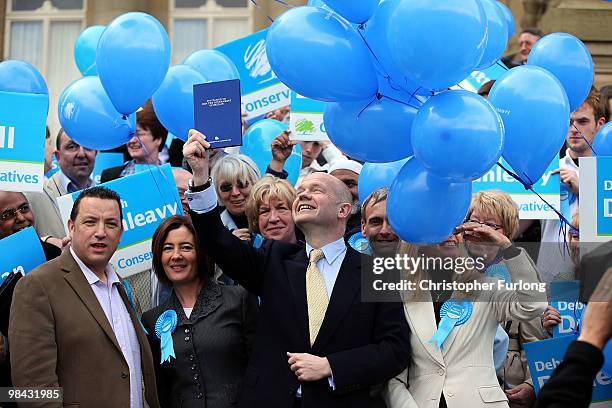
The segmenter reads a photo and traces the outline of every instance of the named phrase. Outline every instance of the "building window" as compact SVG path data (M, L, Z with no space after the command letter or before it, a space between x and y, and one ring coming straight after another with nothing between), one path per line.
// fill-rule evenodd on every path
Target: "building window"
M172 64L179 64L191 53L200 49L211 48L242 37L252 32L253 18L252 20L253 6L249 0L170 0L170 34L172 45Z
M54 130L58 130L57 117L57 103L62 92L69 83L81 76L74 61L73 50L76 39L84 28L86 4L86 0L9 0L7 4L6 22L7 26L4 50L4 59L19 59L30 63L36 67L45 78L49 89L50 102L48 119L50 127Z

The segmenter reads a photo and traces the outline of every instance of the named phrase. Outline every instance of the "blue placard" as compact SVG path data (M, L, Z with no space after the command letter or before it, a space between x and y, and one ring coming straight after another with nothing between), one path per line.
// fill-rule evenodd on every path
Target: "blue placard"
M41 245L41 242L33 226L27 228L0 240L0 270L0 285L4 280L11 272L26 274L46 261L45 255Z
M0 91L0 190L21 192L30 191L42 192L44 180L44 167L46 127L46 120L49 102L48 95L7 92Z
M565 336L557 338L549 339L523 344L525 350L534 387L537 394L550 377L555 369L561 362L570 343L576 339L576 336ZM612 379L601 371L597 373L594 383L592 402L599 402L612 400Z
M92 172L92 176L95 184L99 184L101 175L103 171L107 169L112 167L121 166L124 162L124 157L122 153L100 152L96 156L94 167Z
M604 157L598 156L596 160L597 186L597 235L603 237L608 237L612 236L612 157Z
M116 253L111 260L120 276L125 277L151 268L151 251L150 244L153 233L163 220L173 215L182 215L183 211L174 180L170 164L166 164L162 166L149 166L148 170L101 184L117 192L121 197L123 217L123 233ZM66 225L74 201L79 192L57 198L63 221Z
M578 301L580 289L580 282L576 280L572 281L558 281L550 283L551 299L551 306L558 310L561 316L561 323L553 327L553 336L555 338L574 334L578 324L581 320L584 311L585 305Z
M212 148L220 148L242 146L242 135L240 80L228 80L194 85L194 108L195 128L206 136Z
M479 90L482 85L491 80L496 80L504 74L508 69L500 60L498 62L487 68L481 71L475 71L470 74L471 75L459 84L459 85L464 88L475 92Z
M483 177L473 181L473 192L496 189L508 193L517 204L519 208L519 217L522 219L558 219L557 215L548 204L545 203L533 193L525 189L523 185L508 174L498 165L494 165ZM552 172L559 168L559 159L555 158L550 164L539 181L533 185L534 190L556 209L560 210L560 180L558 174L553 175ZM503 166L512 170L508 163L503 158L499 160Z
M277 78L268 61L265 48L268 28L253 34L220 46L215 49L227 55L236 65L240 76L242 99L242 111L247 113L248 120L284 106L290 105L290 90Z
M44 174L45 178L50 178L56 173L59 171L59 163L54 153L51 158L51 168Z

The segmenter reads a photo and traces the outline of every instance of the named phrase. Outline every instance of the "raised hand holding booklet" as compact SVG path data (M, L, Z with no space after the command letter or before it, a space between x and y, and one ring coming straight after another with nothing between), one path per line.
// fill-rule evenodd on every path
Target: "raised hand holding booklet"
M240 80L228 80L194 85L194 108L195 128L206 136L212 148L222 148L242 145L242 126L240 84Z

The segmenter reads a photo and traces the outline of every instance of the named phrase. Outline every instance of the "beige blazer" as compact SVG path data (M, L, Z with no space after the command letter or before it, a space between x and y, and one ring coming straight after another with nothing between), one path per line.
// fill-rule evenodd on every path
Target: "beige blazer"
M63 387L63 402L64 406L93 408L122 407L128 408L130 404L130 392L129 369L111 325L86 278L68 250L59 257L36 268L18 282L14 290L9 327L10 354L13 384L18 387ZM157 396L153 358L148 341L136 314L129 302L123 288L120 284L118 290L130 314L140 346L144 401L147 407L155 408L160 407ZM59 407L63 404L37 403L27 406L36 407Z
M441 394L444 394L448 408L483 407L508 407L507 399L497 380L493 359L493 346L495 334L499 323L509 320L528 320L540 315L546 307L546 293L503 290L505 291L482 292L474 299L472 316L467 322L454 328L445 342L442 351L429 341L437 330L433 305L429 291L422 301L411 301L404 304L405 315L411 330L411 344L412 360L410 366L402 373L389 381L383 394L388 408L438 408ZM505 262L513 281L539 282L535 264L521 248L521 254ZM452 297L460 298L465 295L455 292Z
M40 237L50 236L62 238L66 235L65 228L61 220L59 209L56 200L57 197L67 194L67 192L62 186L60 181L59 172L56 172L52 177L45 181L42 193L26 193L29 202L35 217L35 229Z

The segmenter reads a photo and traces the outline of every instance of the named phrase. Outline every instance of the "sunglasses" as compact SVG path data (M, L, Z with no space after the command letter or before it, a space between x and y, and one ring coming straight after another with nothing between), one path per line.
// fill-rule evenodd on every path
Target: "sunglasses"
M222 192L226 193L231 191L234 185L234 184L230 183L224 183L220 185L219 190ZM249 181L246 181L238 180L235 185L239 189L243 189L248 188L250 184Z

